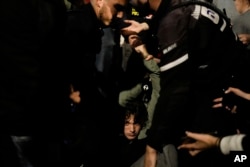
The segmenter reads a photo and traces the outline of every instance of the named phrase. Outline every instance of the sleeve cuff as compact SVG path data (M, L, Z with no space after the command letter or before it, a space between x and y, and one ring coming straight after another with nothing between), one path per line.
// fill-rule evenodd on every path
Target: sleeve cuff
M232 135L224 137L222 139L220 143L220 148L221 152L225 155L227 155L231 152L229 151L243 151L242 142L242 141L245 136L245 134L235 134L237 135Z

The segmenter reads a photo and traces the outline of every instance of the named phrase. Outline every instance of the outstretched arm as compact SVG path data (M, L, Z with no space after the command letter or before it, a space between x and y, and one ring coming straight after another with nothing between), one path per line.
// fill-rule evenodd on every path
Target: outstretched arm
M203 151L214 147L218 147L219 146L220 138L213 136L209 134L195 133L190 132L186 132L187 137L194 139L195 141L191 143L184 143L177 148L180 149L187 149L189 151L190 155L194 156Z
M187 137L189 137L195 140L195 142L191 143L184 143L179 146L178 149L186 149L189 151L190 155L194 156L203 151L209 149L218 147L224 155L226 155L230 153L230 151L242 151L244 150L243 145L243 139L247 136L244 134L237 134L223 137L222 139L219 138L209 134L196 133L190 132L186 132Z

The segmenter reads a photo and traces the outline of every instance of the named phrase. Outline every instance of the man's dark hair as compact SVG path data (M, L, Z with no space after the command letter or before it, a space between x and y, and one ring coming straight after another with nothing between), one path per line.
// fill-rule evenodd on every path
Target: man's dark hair
M142 127L145 127L146 123L148 120L148 115L146 107L144 103L143 102L138 100L138 101L129 102L124 109L124 120L125 120L131 116L129 115L134 115L135 123L139 123Z

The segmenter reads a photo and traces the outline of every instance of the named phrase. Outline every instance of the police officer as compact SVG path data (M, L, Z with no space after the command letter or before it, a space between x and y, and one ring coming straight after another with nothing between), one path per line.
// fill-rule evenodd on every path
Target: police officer
M160 57L161 61L159 65L161 70L160 77L161 87L160 96L156 105L155 111L152 124L148 138L148 143L145 156L145 167L151 167L156 166L157 152L161 152L164 145L178 143L185 130L191 129L205 133L216 132L218 135L231 134L235 132L234 126L232 128L231 116L228 112L224 111L211 110L211 103L214 97L221 95L223 87L228 87L229 82L232 71L233 63L236 59L238 46L234 34L231 29L230 23L223 13L209 3L196 1L186 2L180 5L181 1L177 0L171 0L167 1L159 0L138 0L136 4L143 4L149 7L155 11L152 23L149 27L154 31L158 39L160 49L162 53ZM204 152L204 158L214 159L214 161L207 160L203 162L196 159L192 162L192 165L202 166L220 166L218 158L213 154L209 154L207 157ZM180 166L191 165L180 160Z

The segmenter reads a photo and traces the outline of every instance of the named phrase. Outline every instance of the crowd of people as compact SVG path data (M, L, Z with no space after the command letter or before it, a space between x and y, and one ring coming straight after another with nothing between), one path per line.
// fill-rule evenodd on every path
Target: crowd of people
M248 77L250 61L250 0L233 0L239 16L233 20L228 17L210 1L200 0L24 0L0 1L0 4L0 134L0 167L7 167L86 167L114 166L125 167L207 167L236 166L232 162L232 152L237 151L249 155L249 139L250 119L248 112L250 108L250 81Z

